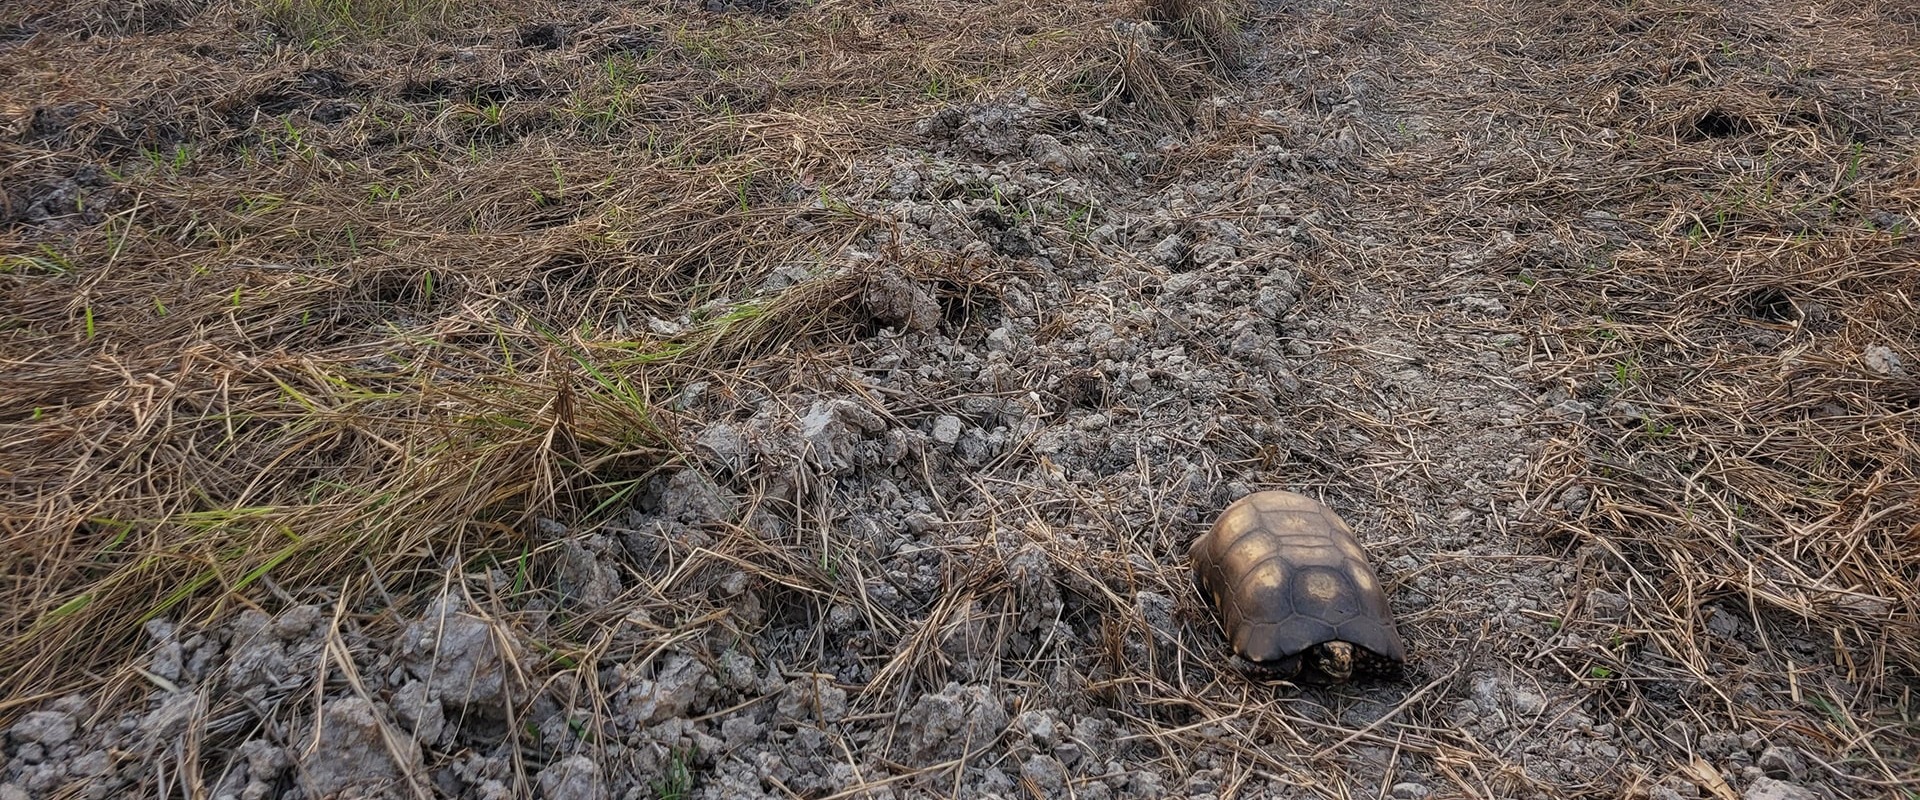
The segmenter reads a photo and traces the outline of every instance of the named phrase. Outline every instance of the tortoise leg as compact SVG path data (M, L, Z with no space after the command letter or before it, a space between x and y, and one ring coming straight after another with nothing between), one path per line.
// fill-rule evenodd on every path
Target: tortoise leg
M1355 668L1356 674L1377 678L1390 679L1402 676L1405 672L1406 665L1401 662L1361 648L1357 650Z
M1253 662L1235 653L1228 659L1229 668L1246 678L1257 682L1290 681L1299 674L1301 666L1301 657L1295 656L1271 662Z

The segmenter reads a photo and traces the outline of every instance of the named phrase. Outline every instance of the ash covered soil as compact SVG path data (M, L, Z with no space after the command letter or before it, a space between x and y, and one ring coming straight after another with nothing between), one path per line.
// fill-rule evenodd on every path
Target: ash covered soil
M15 698L0 757L0 797L1076 798L1621 797L1781 800L1913 795L1911 750L1872 743L1880 727L1837 728L1808 696L1852 697L1861 716L1912 684L1907 673L1857 674L1837 633L1759 608L1735 591L1697 606L1679 633L1646 626L1635 554L1570 529L1596 497L1593 475L1542 468L1575 430L1631 430L1641 413L1569 359L1533 279L1570 253L1686 238L1635 216L1640 200L1553 183L1557 160L1618 158L1630 135L1719 145L1721 123L1676 104L1673 130L1614 131L1604 152L1562 142L1567 114L1598 130L1624 111L1482 100L1484 83L1520 83L1533 98L1623 79L1564 51L1527 5L1354 2L1265 3L1251 11L1243 66L1192 105L1185 129L1131 137L1135 121L1013 90L922 115L900 142L862 156L830 202L874 222L815 262L775 267L749 292L772 297L836 271L861 276L830 300L860 317L835 341L796 346L672 386L654 409L676 453L599 519L538 514L506 559L446 558L434 581L358 579L361 593L269 585L215 620L160 617L144 623L138 662L66 697ZM1405 676L1325 688L1256 684L1226 669L1227 643L1190 583L1185 548L1232 499L1271 487L1319 497L1355 526L1387 588L1412 660ZM1654 53L1666 12L1548 6L1568 32ZM77 179L8 208L19 225L57 225L68 195L104 191ZM1717 11L1725 25L1796 35L1784 10ZM1121 19L1114 35L1141 48L1174 48L1168 28ZM484 66L493 47L573 47L563 22L533 40L465 47ZM1873 209L1894 229L1915 209L1898 198ZM1912 88L1888 88L1887 108L1912 110ZM698 321L661 315L646 324L668 334ZM1874 148L1912 146L1911 122ZM1634 80L1681 81L1661 62ZM908 267L902 253L944 254Z

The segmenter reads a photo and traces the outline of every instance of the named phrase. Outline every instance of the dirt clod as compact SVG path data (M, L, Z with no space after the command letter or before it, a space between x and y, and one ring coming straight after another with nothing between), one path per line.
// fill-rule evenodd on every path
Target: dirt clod
M9 736L15 743L33 743L45 746L57 746L65 743L75 735L76 722L72 714L58 711L39 711L27 714L7 732Z
M574 755L558 761L542 770L536 777L536 783L543 797L555 800L578 798L582 800L607 800L610 796L602 778L599 765L586 755Z
M1767 777L1761 777L1754 781L1741 796L1743 800L1822 800L1821 794L1802 786Z
M502 645L507 635L486 620L462 611L463 603L451 595L444 595L434 601L421 619L409 624L401 640L400 656L413 676L434 686L450 710L487 715L503 714L513 698L513 686L506 650Z
M297 762L304 780L317 796L336 796L346 792L370 794L397 790L421 772L421 749L413 739L392 729L379 708L362 698L343 698L330 701L325 705L311 735L311 749L302 750Z
M920 764L934 763L958 757L964 753L990 746L996 740L1008 719L1000 699L985 686L950 683L939 692L922 695L914 704L903 722L901 734L908 758Z

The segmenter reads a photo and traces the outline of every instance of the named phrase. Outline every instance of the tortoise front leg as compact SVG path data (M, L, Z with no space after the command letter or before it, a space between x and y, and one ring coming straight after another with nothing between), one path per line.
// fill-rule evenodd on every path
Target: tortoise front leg
M1270 662L1257 662L1247 659L1236 653L1229 658L1229 668L1246 678L1257 682L1290 681L1299 675L1303 660L1297 655Z

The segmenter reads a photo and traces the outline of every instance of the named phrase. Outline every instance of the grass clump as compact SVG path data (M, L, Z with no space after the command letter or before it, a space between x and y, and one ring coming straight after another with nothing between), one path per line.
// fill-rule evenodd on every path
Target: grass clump
M19 91L69 110L41 117L31 142L10 144L6 181L38 195L10 199L0 243L0 294L9 318L0 348L0 444L9 454L0 522L8 546L0 579L0 694L25 699L91 686L137 652L147 620L212 621L239 604L362 601L448 562L538 550L536 517L585 522L617 512L649 475L680 456L674 399L691 383L738 380L769 354L808 352L870 326L860 298L870 275L848 268L843 251L883 221L840 200L859 160L900 142L913 119L1022 87L1065 87L1079 73L1116 74L1119 58L1103 38L1111 19L1092 3L1043 13L1018 4L935 3L906 13L841 6L800 9L784 16L614 6L553 48L520 47L516 30L551 22L539 8L465 10L443 0L236 0L197 7L171 27L100 52L61 46L88 31L45 21L45 34L0 53L0 69L21 76ZM322 62L294 47L262 55L231 35L232 25L265 25L299 45L356 44ZM468 14L485 20L461 46L505 47L503 61L446 59L436 35ZM870 247L893 272L953 259ZM897 34L915 20L969 34L933 41ZM1069 91L1042 98L1062 108L1095 111L1100 98ZM783 289L761 289L774 270L796 266L813 277ZM182 70L174 54L196 46L206 56ZM898 76L944 75L939 92ZM870 43L851 52L836 42L858 33ZM1003 50L1026 29L1032 46Z
M1244 66L1246 54L1241 21L1247 15L1244 5L1234 0L1146 0L1142 15L1145 19L1170 26L1179 39L1200 53L1210 65L1221 72L1231 72Z
M330 46L350 39L386 37L409 31L417 32L442 26L448 22L455 5L449 0L253 0L256 13L284 39L312 47Z

